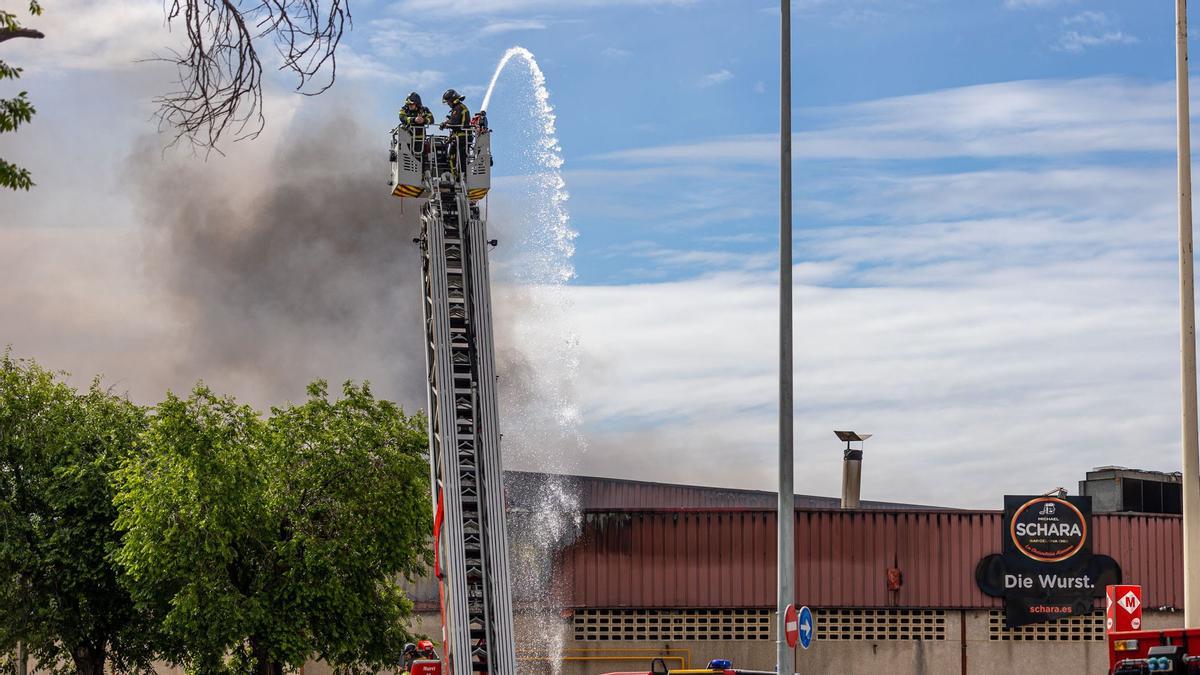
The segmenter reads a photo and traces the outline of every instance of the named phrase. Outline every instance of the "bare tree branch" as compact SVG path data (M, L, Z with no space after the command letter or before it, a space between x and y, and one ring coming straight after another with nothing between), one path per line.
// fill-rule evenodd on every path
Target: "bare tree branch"
M0 30L0 43L15 38L30 38L41 39L45 37L43 33L35 29L23 28L9 29L5 28Z
M263 65L258 47L268 40L279 59L279 70L293 72L298 80L296 90L305 95L318 95L331 87L336 77L336 49L351 18L348 0L166 0L168 24L183 23L188 45L186 53L175 51L157 58L175 64L179 75L179 89L157 98L159 122L176 130L175 143L182 139L200 147L215 151L218 142L228 131L239 139L256 137L266 125L263 110Z

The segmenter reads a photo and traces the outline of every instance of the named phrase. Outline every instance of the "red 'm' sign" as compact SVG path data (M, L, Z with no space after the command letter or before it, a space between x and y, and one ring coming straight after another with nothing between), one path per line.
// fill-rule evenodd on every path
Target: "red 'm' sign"
M1106 632L1117 632L1137 630L1142 629L1142 614L1141 585L1108 585L1106 589Z

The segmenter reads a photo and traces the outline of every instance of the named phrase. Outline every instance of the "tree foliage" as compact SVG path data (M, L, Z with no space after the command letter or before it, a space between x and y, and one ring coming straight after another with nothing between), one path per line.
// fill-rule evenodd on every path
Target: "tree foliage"
M13 98L5 99L0 97L0 134L14 131L21 125L30 122L36 111L29 100L27 92L21 91ZM16 14L0 9L0 43L16 38L41 38L45 36L39 31L22 26ZM16 190L18 189L29 190L34 184L29 171L0 158L0 187ZM18 79L23 71L0 60L0 80L11 79ZM35 16L40 15L42 10L38 0L29 0L29 13Z
M95 382L86 393L78 393L57 376L32 362L16 360L6 351L0 359L0 648L9 649L21 640L44 669L88 675L101 675L106 664L117 673L144 672L149 660L149 626L121 583L121 575L111 559L120 539L113 526L116 515L110 474L131 449L146 422L143 410L127 400L102 390Z
M196 145L213 149L228 130L240 137L255 137L264 127L262 86L264 71L260 47L268 44L275 54L265 54L269 64L274 55L279 69L297 77L297 91L312 96L326 91L336 79L336 51L344 31L351 19L349 0L168 0L167 20L172 25L183 24L187 40L185 50L171 52L161 59L177 66L180 88L158 98L160 121L176 130L177 139L185 139Z
M141 451L117 471L119 524L125 540L116 558L128 573L134 596L163 627L162 653L198 672L251 672L276 675L319 657L347 672L371 672L400 663L412 606L398 585L398 576L415 576L428 566L431 522L423 422L385 401L376 401L367 386L344 385L341 399L330 401L325 383L315 382L305 403L272 410L269 419L200 385L185 399L170 395L153 412Z

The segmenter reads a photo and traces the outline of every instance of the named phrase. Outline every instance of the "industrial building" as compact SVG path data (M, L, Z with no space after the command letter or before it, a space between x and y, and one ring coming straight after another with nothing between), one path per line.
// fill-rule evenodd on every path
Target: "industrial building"
M770 670L775 666L776 502L774 493L590 477L509 472L505 480L510 522L517 541L513 553L515 570L541 563L547 569L534 576L550 587L514 587L520 674L589 675L642 668L654 657L663 657L671 668L702 667L710 658L730 658L743 668ZM878 674L1101 673L1107 670L1102 604L1091 614L1011 630L1004 627L1002 600L984 595L975 582L975 565L1000 549L1002 512L865 501L856 509L842 509L838 498L796 495L797 601L814 609L817 633L812 648L798 654L798 673ZM1089 473L1081 485L1098 502L1092 519L1094 551L1117 559L1125 582L1143 585L1146 628L1182 625L1182 520L1178 514L1131 512L1120 502L1104 503L1099 494L1119 493L1133 480L1169 483L1172 475L1107 467ZM538 528L537 512L548 493L571 495L579 507L580 528L549 551L523 550L522 521ZM418 628L436 638L439 624L436 585L427 580L410 586L419 614ZM328 674L325 664L309 664L304 675Z
M776 560L776 517L774 493L587 477L510 474L506 481L512 519L538 506L525 500L543 484L555 483L577 497L582 519L578 534L550 555L552 589L538 591L562 606L550 624L519 612L517 622L522 673L551 672L550 661L561 661L563 675L581 675L633 669L660 655L673 667L701 666L710 658L725 657L748 669L774 668ZM978 561L1000 549L1001 512L862 501L858 509L841 509L837 498L796 496L797 600L816 612L816 638L811 649L798 655L799 673L935 673L1104 672L1107 666L1102 605L1093 614L1009 630L1004 625L1001 599L986 596L975 583ZM1146 628L1181 625L1182 585L1181 519L1176 514L1133 512L1098 504L1093 520L1093 552L1111 556L1121 565L1124 581L1143 585ZM1108 468L1087 474L1088 492L1120 488L1130 479L1170 483L1164 475ZM424 585L414 589L430 631L436 624L436 599ZM530 603L517 588L518 608Z

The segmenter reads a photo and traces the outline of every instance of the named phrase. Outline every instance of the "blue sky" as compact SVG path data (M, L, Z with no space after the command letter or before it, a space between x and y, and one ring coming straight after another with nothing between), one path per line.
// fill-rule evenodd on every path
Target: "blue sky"
M359 14L355 45L371 62L404 81L406 72L422 72L433 95L447 84L477 93L502 49L518 43L534 51L547 75L572 188L572 214L580 232L576 265L581 282L624 283L639 277L674 278L703 270L693 267L647 269L629 248L636 240L646 250L692 248L715 251L765 252L773 245L775 208L770 153L722 165L719 180L709 166L694 164L667 177L611 159L614 153L651 147L774 133L777 128L778 10L771 3L691 2L568 3L514 2L460 4L428 3L370 6ZM1038 1L953 2L930 0L891 3L866 1L795 3L795 129L802 132L836 127L850 105L976 85L1020 81L1117 77L1136 82L1163 82L1173 74L1172 7L1169 3ZM959 151L931 157L888 157L876 162L842 154L797 164L797 189L800 199L838 200L853 196L847 185L876 178L959 168L1029 164L1026 156L978 158ZM796 213L799 227L819 228L847 220L801 208ZM501 130L516 123L504 109L504 81L491 118ZM1127 152L1121 164L1165 160ZM447 42L466 43L447 56ZM1052 162L1077 161L1077 157L1052 157ZM414 50L393 47L405 43L422 45Z
M253 277L240 241L270 221L284 187L308 172L322 175L306 194L332 208L327 227L364 228L396 207L346 191L361 175L372 186L375 137L383 138L405 93L416 87L431 102L453 85L477 108L498 57L513 44L531 49L545 73L563 157L576 277L564 286L532 282L518 272L547 194L524 150L535 132L527 72L516 64L501 78L491 109L500 176L488 207L503 243L497 254L497 306L510 466L769 489L774 471L778 15L771 3L709 1L358 0L336 88L318 99L295 97L282 77L269 83L267 132L206 161L162 151L150 114L171 73L134 60L170 42L159 1L65 0L47 4L44 42L3 45L5 58L28 67L23 81L40 110L35 123L4 139L3 155L33 168L39 189L0 199L0 314L11 317L0 342L83 377L100 371L147 401L199 378L261 404L297 397L306 378L367 377L410 406L419 405L420 353L415 349L411 276L319 267L312 251L285 262L253 299L229 292ZM795 3L796 418L799 492L837 494L841 455L831 429L849 427L877 434L867 446L864 497L998 508L1000 494L1074 487L1086 469L1108 463L1175 471L1179 464L1174 172L1173 2L1067 0L802 0ZM315 272L322 288L346 286L354 327L329 328L323 314L299 312ZM227 261L181 256L185 220L223 234ZM154 186L192 189L164 209Z

